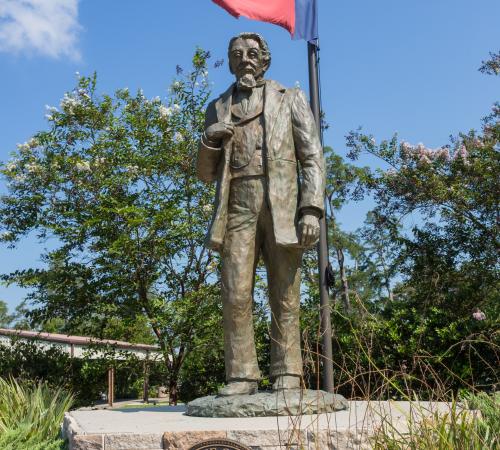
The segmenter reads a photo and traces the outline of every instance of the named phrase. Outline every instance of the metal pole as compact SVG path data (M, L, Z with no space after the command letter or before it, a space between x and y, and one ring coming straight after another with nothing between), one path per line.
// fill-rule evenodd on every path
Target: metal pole
M322 340L322 357L323 369L322 378L323 390L327 392L333 392L333 365L332 342L331 316L330 312L329 295L327 282L328 256L327 225L325 215L320 220L320 236L317 248L318 254L320 305L320 325ZM322 134L320 111L321 110L319 90L318 51L318 47L308 41L309 84L310 96L310 104L318 129L322 145L323 145L323 132Z

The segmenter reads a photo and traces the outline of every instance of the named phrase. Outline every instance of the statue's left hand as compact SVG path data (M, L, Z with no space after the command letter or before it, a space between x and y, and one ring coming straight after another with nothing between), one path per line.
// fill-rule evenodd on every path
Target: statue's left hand
M307 213L303 215L298 224L300 240L300 245L304 247L309 247L315 243L319 237L320 230L319 219L318 215Z

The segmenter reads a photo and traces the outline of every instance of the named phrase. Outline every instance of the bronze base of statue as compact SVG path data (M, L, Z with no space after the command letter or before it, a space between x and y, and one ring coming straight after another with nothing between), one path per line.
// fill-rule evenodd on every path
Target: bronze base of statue
M348 409L348 402L343 396L318 390L298 389L286 389L277 391L261 391L254 394L223 396L208 396L200 398L188 403L186 415L201 417L250 417L295 416L328 413Z

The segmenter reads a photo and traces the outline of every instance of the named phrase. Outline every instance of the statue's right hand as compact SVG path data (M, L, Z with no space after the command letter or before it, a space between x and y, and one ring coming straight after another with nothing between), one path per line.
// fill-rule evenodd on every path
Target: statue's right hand
M234 132L233 125L226 123L222 122L218 122L211 125L204 131L206 136L211 142L220 144L222 140L232 137Z

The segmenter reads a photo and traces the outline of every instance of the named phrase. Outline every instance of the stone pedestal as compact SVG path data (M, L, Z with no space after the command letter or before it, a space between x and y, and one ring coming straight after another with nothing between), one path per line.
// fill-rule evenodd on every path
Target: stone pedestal
M103 410L77 410L66 414L63 429L64 435L68 438L70 450L189 450L197 444L210 439L229 439L255 450L357 450L372 449L371 438L384 420L401 433L407 432L406 426L409 415L417 422L424 416L430 417L434 412L449 413L451 405L446 403L411 402L359 402L349 401L349 409L336 412L316 415L232 418L218 418L192 417L185 415L185 406L148 408Z
M348 403L343 396L315 390L283 390L274 392L260 392L251 395L217 396L208 396L196 399L187 405L187 415L201 417L258 417L295 416L328 413L348 409Z

